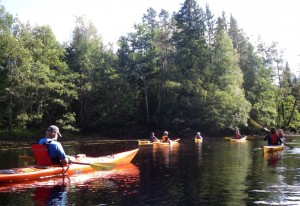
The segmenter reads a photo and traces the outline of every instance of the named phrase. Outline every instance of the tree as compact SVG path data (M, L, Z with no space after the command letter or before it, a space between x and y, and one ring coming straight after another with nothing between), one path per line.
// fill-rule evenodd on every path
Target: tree
M250 103L245 98L244 91L242 87L243 81L243 75L238 63L238 56L236 52L233 48L232 42L229 36L221 29L217 29L217 31L213 47L213 61L210 75L207 78L205 88L209 91L205 107L207 123L216 128L227 126L238 126L246 123L250 109Z
M150 122L149 109L149 102L148 95L149 85L152 79L152 78L159 69L158 64L160 52L155 42L157 34L157 28L153 28L152 25L153 20L147 21L152 23L149 25L145 24L135 25L136 32L129 33L127 40L122 42L121 47L118 53L121 60L120 65L123 69L126 79L131 79L131 84L134 85L133 88L139 88L143 91L144 97L146 116L146 120L148 127Z

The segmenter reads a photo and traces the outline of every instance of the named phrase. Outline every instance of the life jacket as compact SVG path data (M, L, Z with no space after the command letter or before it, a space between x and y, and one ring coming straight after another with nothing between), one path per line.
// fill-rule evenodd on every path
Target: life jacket
M168 140L168 136L164 136L166 135L162 136L162 142L167 142Z
M278 134L280 138L284 138L284 134L281 132L279 133Z
M277 135L275 132L274 134L270 134L271 138L271 141L273 145L276 145L278 141L277 136Z
M35 143L31 145L31 147L32 151L36 160L36 164L39 166L48 166L53 165L51 159L50 155L48 154L47 145L43 144L37 144Z

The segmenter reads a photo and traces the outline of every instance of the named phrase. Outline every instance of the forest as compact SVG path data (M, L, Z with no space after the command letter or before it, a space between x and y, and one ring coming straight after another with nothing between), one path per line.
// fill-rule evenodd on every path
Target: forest
M32 26L28 21L25 25L21 20L7 12L4 5L0 5L0 131L27 131L44 130L49 124L55 124L65 131L84 133L95 133L114 136L135 133L147 134L151 131L161 131L166 130L186 132L200 131L210 135L217 135L230 128L238 128L245 133L255 132L256 128L249 124L249 119L253 119L264 126L288 129L296 129L300 128L299 101L299 81L286 60L276 41L268 45L263 40L258 38L257 45L253 45L234 17L224 14L215 17L208 4L202 9L195 0L185 0L180 9L172 14L163 9L159 12L150 7L141 18L141 23L134 24L134 30L119 38L116 49L111 45L104 45L100 35L91 21L82 16L76 17L76 24L69 42L59 43L50 26Z

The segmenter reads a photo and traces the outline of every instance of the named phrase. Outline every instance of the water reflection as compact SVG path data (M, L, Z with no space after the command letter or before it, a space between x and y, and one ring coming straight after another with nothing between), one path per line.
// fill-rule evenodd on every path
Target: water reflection
M34 200L36 206L49 205L67 205L67 189L66 185L56 185L52 187L37 187L33 196L33 200Z
M94 172L86 174L76 175L69 177L55 177L55 178L31 181L27 181L14 183L0 184L0 193L21 193L32 190L32 199L36 205L68 205L67 199L75 192L80 192L93 191L99 193L106 193L115 190L117 194L126 195L131 195L137 193L137 189L139 184L139 168L133 164L127 164L125 165L119 166L110 171L98 172ZM78 205L82 205L81 200L74 197L73 201L78 202Z
M0 198L3 205L31 205L40 192L35 190L49 188L56 194L56 200L66 205L219 205L300 205L300 179L299 158L300 150L297 143L299 140L293 142L294 149L286 149L277 153L267 155L263 155L262 146L266 142L253 140L240 143L233 143L216 138L206 138L201 144L195 144L194 140L183 140L179 145L170 147L162 147L158 146L142 147L129 167L120 168L116 171L95 173L87 175L79 175L75 177L51 179L22 184L0 186ZM137 142L112 142L103 149L104 144L82 147L80 151L72 149L78 153L88 153L97 155L97 151L112 153L122 150L131 149L137 146ZM13 163L4 163L8 165Z
M158 162L158 164L162 164L163 163L166 168L169 168L171 164L175 164L178 158L178 154L177 153L179 149L180 145L179 147L180 144L166 145L154 144L153 147L153 156L154 162Z
M275 153L269 153L263 154L264 158L266 161L268 165L269 166L275 168L277 166L279 158L280 158L280 156L278 152L273 152Z

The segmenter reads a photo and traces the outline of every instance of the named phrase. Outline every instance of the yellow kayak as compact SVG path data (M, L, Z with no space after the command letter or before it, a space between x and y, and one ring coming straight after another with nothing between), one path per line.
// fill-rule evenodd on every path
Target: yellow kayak
M153 143L148 140L138 140L138 144L139 146L143 146L152 145Z
M152 142L148 140L138 140L138 145L141 146L150 146L154 144L159 144L160 142L161 141L156 141Z
M280 151L284 149L284 144L280 144L282 145L271 145L263 146L263 149L264 153L270 153Z
M179 138L175 140L169 140L169 142L160 142L159 146L160 145L164 146L165 144L165 146L178 145L179 143L180 138Z
M245 142L247 137L246 135L245 137L244 137L240 139L231 138L230 141L233 142Z

